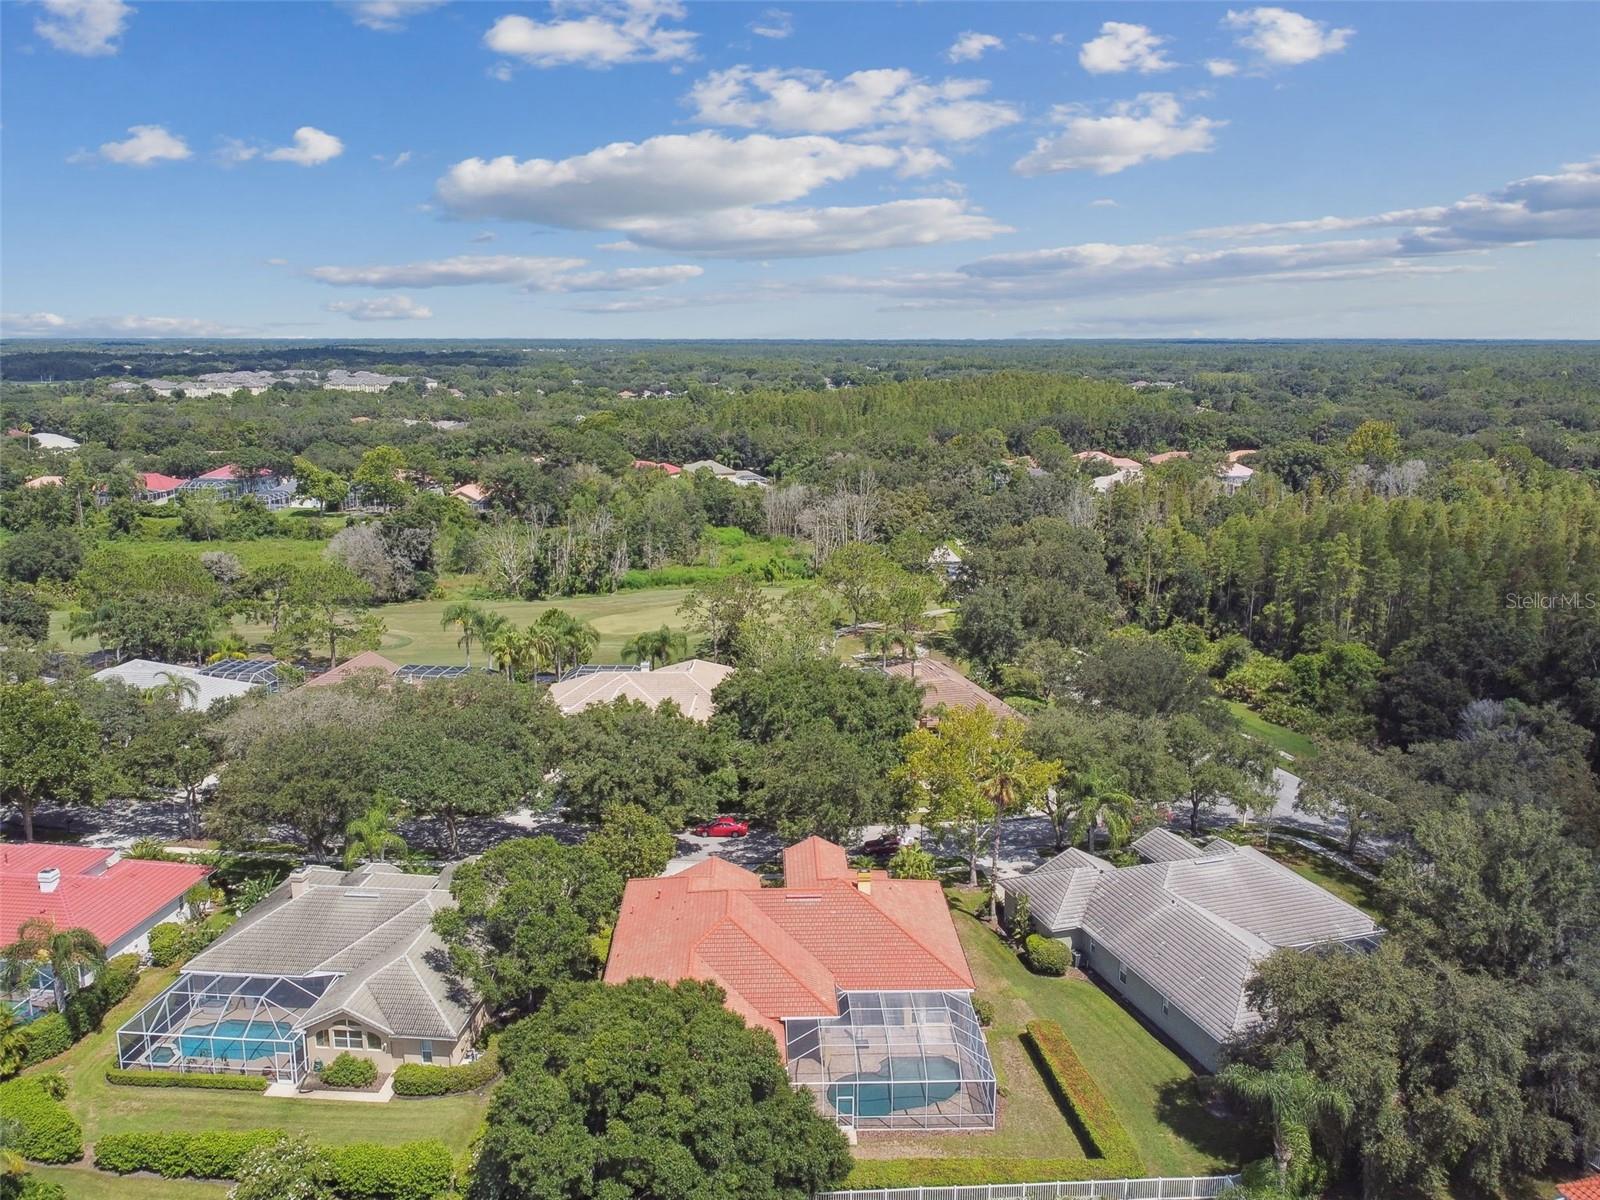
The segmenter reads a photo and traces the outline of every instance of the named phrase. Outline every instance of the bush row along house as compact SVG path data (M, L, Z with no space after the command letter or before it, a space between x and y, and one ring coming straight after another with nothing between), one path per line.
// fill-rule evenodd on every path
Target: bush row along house
M1203 847L1160 827L1141 836L1131 845L1148 862L1120 868L1072 847L1027 874L1002 877L1003 911L1009 923L1019 896L1027 896L1031 924L1039 932L1071 946L1077 959L1209 1071L1217 1068L1223 1047L1261 1019L1247 1004L1245 991L1258 963L1279 948L1311 949L1335 944L1370 949L1383 932L1368 915L1253 848L1215 839Z

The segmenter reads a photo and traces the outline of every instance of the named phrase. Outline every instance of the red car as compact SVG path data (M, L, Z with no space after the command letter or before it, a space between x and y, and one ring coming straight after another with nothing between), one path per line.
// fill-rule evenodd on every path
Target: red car
M749 834L749 823L729 816L720 816L712 821L693 827L692 831L695 835L705 837L742 837Z

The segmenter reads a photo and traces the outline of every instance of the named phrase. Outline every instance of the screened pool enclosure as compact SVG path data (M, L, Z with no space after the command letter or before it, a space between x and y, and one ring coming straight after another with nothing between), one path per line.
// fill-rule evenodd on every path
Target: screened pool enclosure
M814 1091L821 1109L844 1126L865 1130L982 1130L996 1127L996 1080L984 1039L969 996L961 992L841 992L837 1018L788 1020L785 1024L787 1059L792 1080Z
M302 977L226 974L186 973L118 1031L118 1065L125 1069L146 1068L206 1073L259 1075L278 1081L298 1082L308 1070L304 1035L295 1031L297 1023L338 976L332 975Z

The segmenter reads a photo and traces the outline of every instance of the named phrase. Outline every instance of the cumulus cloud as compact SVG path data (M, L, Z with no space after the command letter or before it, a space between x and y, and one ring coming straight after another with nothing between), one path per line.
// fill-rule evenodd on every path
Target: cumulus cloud
M1213 133L1226 122L1199 116L1185 117L1181 102L1171 93L1145 93L1133 100L1115 102L1104 115L1093 116L1077 105L1056 106L1051 116L1060 129L1055 135L1038 139L1033 150L1016 163L1014 169L1024 175L1073 170L1089 170L1102 175L1115 173L1145 162L1169 159L1183 154L1205 152L1213 148Z
M1161 47L1170 39L1154 34L1147 26L1108 20L1102 24L1099 36L1085 43L1080 50L1079 61L1084 69L1094 74L1117 73L1132 71L1146 74L1173 69L1177 64L1166 57Z
M343 153L344 147L342 140L336 136L311 126L302 126L295 130L291 145L265 151L263 156L266 160L287 162L306 167L316 166L332 160Z
M413 16L441 6L446 0L350 0L345 5L355 22L364 27L383 32L396 32L403 29Z
M120 50L119 40L135 10L121 0L39 0L43 12L34 21L34 31L56 49L79 56L94 57L114 55Z
M357 321L367 322L430 319L433 315L432 310L405 296L388 296L370 299L331 302L325 306L326 311L344 314Z
M1352 28L1331 28L1325 23L1279 7L1266 6L1239 11L1228 10L1223 25L1238 32L1237 43L1255 52L1266 65L1289 66L1301 64L1343 50L1355 33Z
M1600 239L1600 162L1566 164L1560 171L1516 180L1495 191L1444 205L1406 209L1358 217L1331 217L1200 230L1188 235L1185 243L1083 243L984 256L954 271L911 273L880 278L838 277L816 282L813 287L885 296L907 307L969 307L975 304L1028 304L1060 299L1247 283L1304 284L1385 278L1418 278L1482 269L1482 264L1456 257L1541 241ZM1252 237L1378 231L1390 228L1395 232L1379 236L1275 241L1257 245L1215 245L1217 241Z
M423 288L493 284L514 284L533 292L612 291L658 288L700 277L704 268L687 264L631 268L607 271L585 270L587 260L577 257L547 257L496 255L462 255L449 258L394 265L344 266L316 266L306 273L315 280L335 286L357 286L379 288Z
M1118 203L1115 199L1107 198L1098 198L1090 202L1090 207L1102 207L1107 208L1114 207L1118 207Z
M705 123L797 133L835 134L858 130L874 138L966 141L1020 120L1019 112L1010 104L982 99L990 86L985 80L959 79L930 83L903 69L860 70L836 81L819 70L755 69L737 66L711 74L694 85L687 98L697 119Z
M752 33L765 38L779 40L789 37L793 31L792 13L776 8L768 8L757 19L749 23L748 27Z
M965 31L959 35L947 52L946 57L952 62L976 61L989 51L1002 49L1004 45L1002 39L993 35L972 31Z
M100 337L184 337L234 336L249 333L248 329L199 318L132 315L71 318L48 312L0 314L0 329L13 336Z
M1239 70L1239 66L1233 59L1207 59L1204 65L1209 74L1217 78L1231 77L1237 74Z
M149 124L129 127L129 137L121 141L112 141L101 144L96 154L80 153L72 156L72 161L83 161L96 157L116 164L140 167L148 167L164 161L183 161L193 156L184 138L168 131L164 126Z
M497 20L484 35L484 43L495 52L537 67L576 65L595 68L640 61L671 62L694 57L695 32L662 26L664 21L684 19L686 8L675 0L598 0L592 3L562 5L559 9L572 13L544 23L521 15L506 15Z
M949 165L945 158L928 147L851 143L820 136L781 138L758 134L737 138L704 132L656 137L639 143L616 143L564 160L469 159L456 164L437 184L441 203L457 216L528 221L565 228L612 230L626 235L623 248L649 247L702 255L736 257L848 253L856 249L930 244L939 241L992 236L1007 229L955 199L904 201L858 207L774 208L867 170L891 170L906 178Z

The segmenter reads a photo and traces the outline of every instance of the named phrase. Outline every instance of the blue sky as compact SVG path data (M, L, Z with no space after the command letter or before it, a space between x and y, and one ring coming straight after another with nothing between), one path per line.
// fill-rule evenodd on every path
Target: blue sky
M625 0L539 5L421 0L275 3L45 0L0 5L0 204L4 329L9 336L520 337L1600 337L1600 6L1588 4L1366 4L1233 7L1206 4L720 3Z

